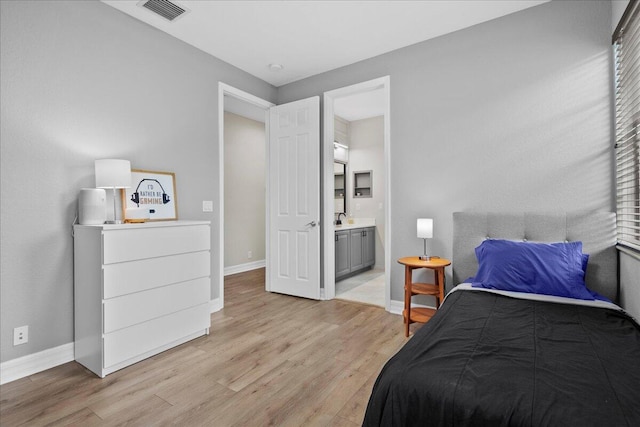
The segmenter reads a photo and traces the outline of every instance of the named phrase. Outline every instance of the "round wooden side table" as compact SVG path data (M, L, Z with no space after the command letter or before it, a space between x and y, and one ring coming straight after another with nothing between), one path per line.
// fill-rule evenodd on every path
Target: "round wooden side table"
M444 269L451 264L450 260L444 258L434 257L429 260L420 260L418 256L400 258L397 262L405 266L404 304L403 317L405 328L405 336L409 337L409 325L414 322L425 323L435 314L436 310L431 308L415 307L411 308L411 300L413 295L428 295L436 297L436 306L438 308L444 298L444 290L445 282ZM412 276L413 271L419 268L426 268L434 271L434 275L435 283L414 283Z

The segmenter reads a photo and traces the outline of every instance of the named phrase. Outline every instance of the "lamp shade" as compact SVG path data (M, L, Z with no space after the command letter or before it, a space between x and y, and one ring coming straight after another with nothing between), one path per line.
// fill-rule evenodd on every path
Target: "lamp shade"
M417 238L433 238L433 219L421 218L417 220Z
M129 188L131 185L131 172L130 161L126 160L112 159L102 159L98 160L95 160L95 170L96 188Z

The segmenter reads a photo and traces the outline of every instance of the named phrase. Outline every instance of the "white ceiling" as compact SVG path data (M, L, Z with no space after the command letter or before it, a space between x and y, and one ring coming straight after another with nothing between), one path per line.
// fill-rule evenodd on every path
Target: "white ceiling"
M334 114L350 122L354 121L383 115L385 105L383 89L374 90L334 99Z
M243 70L277 87L301 79L350 64L451 32L544 3L550 0L495 0L355 1L292 1L253 1L175 0L176 4L190 11L171 22L140 6L138 0L100 0L105 3ZM280 64L285 67L279 71L271 71L268 64Z

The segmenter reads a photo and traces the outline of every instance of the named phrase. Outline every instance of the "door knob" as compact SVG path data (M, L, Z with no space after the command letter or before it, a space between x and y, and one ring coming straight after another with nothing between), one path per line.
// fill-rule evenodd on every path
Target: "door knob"
M304 225L307 226L315 227L318 224L314 221L312 221Z

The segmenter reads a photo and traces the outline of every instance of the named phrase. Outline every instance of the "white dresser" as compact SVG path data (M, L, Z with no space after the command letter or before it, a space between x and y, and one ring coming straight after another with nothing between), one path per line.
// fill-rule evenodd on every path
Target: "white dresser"
M101 377L158 353L202 335L208 334L210 325L210 223L206 221L170 221L135 224L87 226L74 225L74 300L75 360Z

